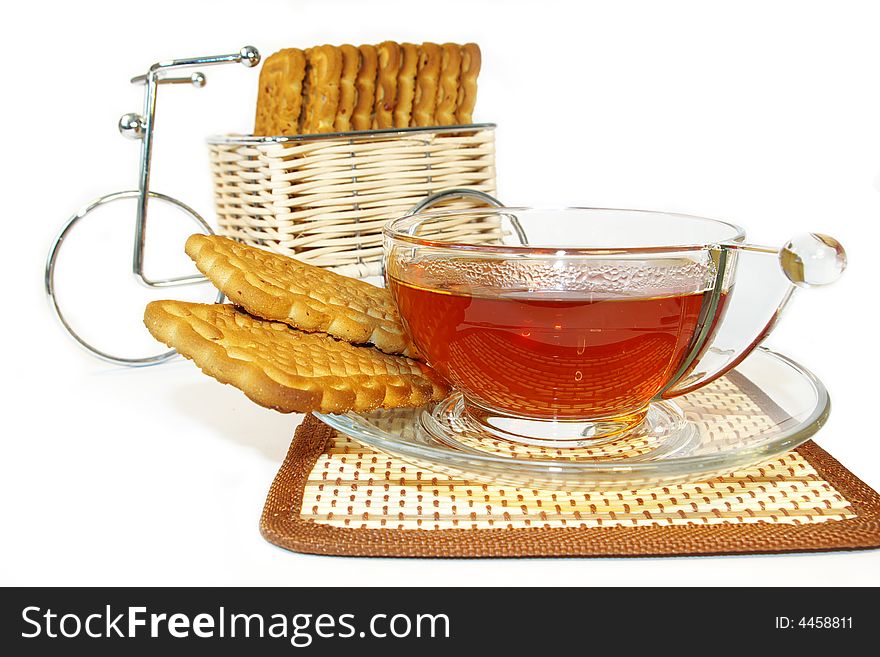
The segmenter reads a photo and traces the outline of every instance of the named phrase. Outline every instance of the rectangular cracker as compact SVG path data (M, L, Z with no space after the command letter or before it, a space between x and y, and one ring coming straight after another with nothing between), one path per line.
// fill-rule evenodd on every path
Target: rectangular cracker
M393 116L393 111L396 101L397 80L401 59L400 46L396 42L386 41L377 46L378 60L378 73L375 100L375 116L372 128L385 129L394 127Z
M323 334L312 334L292 329L284 324L257 319L227 304L201 304L178 301L154 301L147 305L143 321L154 337L193 361L206 374L223 383L233 385L258 404L286 413L315 411L333 413L422 405L432 400L440 400L448 391L448 387L438 375L425 364L399 356L387 355L373 348L354 346Z
M461 63L461 50L459 44L445 43L442 47L442 59L437 101L434 117L437 125L453 125L457 122L455 116L460 79Z
M239 243L225 237L194 234L187 240L185 249L200 271L226 295L229 300L253 315L270 320L283 322L295 328L310 332L324 332L354 344L372 344L386 353L420 357L403 327L395 304L388 290L274 253Z
M357 99L352 118L352 127L356 130L368 130L372 128L375 97L375 91L378 63L377 52L375 47L371 45L361 45L359 49L360 55L360 64L356 81Z
M413 126L430 126L435 125L434 115L437 98L437 92L442 60L442 50L438 44L426 42L420 46L420 55L413 107L412 122Z
M401 43L402 60L397 79L396 101L393 113L394 127L403 128L410 127L413 102L415 91L415 80L418 69L419 55L418 45L409 43Z
M302 85L305 74L306 63L305 52L296 48L287 48L277 52L266 59L260 73L254 134L259 136L292 135L298 133L298 122L302 105Z
M339 48L331 45L323 45L308 49L307 54L309 67L308 71L309 83L306 121L302 128L306 134L333 132L340 94L340 85L342 69L342 54Z
M357 48L348 44L340 46L342 58L342 67L340 81L340 90L339 99L334 126L335 132L347 132L351 130L351 121L356 101L356 79L360 64L360 54Z
M456 123L462 125L472 124L473 120L472 115L477 95L477 80L481 67L481 54L479 46L474 43L469 43L462 46L461 51L462 57L460 81L456 110Z

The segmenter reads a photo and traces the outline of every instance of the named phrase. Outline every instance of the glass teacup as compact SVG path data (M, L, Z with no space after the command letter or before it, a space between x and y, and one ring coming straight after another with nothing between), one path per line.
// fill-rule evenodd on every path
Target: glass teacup
M385 229L386 278L408 332L423 355L462 394L463 401L450 411L459 420L504 438L530 443L566 445L613 438L640 428L653 405L705 385L738 364L769 333L795 287L831 283L845 268L845 254L837 241L814 233L794 239L781 250L745 244L745 231L733 224L693 216L629 210L493 208L489 209L421 211L392 222Z

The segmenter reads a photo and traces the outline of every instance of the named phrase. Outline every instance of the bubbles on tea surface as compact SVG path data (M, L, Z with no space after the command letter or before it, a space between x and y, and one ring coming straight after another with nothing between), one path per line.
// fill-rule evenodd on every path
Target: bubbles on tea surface
M801 287L809 287L826 285L834 282L841 276L847 265L846 254L841 244L833 238L819 233L806 233L795 236L780 250L779 257L783 271L792 283Z
M698 260L682 257L657 258L652 260L630 260L612 257L593 260L580 259L454 258L427 258L416 263L398 263L393 269L398 272L406 272L403 278L417 285L431 288L448 289L466 287L473 293L482 290L492 293L527 292L531 295L544 296L560 292L586 292L599 295L646 295L650 296L701 292L712 286L716 269L712 260L701 254Z

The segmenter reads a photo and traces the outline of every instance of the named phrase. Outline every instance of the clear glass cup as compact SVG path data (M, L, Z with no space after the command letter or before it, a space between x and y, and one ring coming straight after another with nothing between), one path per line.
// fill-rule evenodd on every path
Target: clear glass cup
M389 223L384 232L386 280L407 330L424 357L459 390L443 415L450 422L519 442L547 445L577 446L615 439L625 432L641 431L652 408L651 432L670 430L680 419L664 400L693 391L735 367L768 335L796 286L806 287L833 282L845 268L845 252L836 240L816 233L798 237L780 249L745 244L745 231L730 223L685 215L643 211L577 208L546 210L523 208L489 208L485 209L420 211Z

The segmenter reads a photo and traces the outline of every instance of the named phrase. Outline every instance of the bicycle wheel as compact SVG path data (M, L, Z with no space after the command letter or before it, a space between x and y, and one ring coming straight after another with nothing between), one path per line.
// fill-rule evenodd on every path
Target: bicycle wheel
M62 227L53 242L46 261L44 282L45 290L50 302L50 308L61 324L78 345L94 356L109 363L132 367L146 366L164 362L176 356L176 351L172 350L153 355L129 357L115 354L96 346L75 330L67 315L63 312L58 300L55 277L56 266L61 248L73 229L87 216L101 206L127 199L136 199L139 195L139 190L128 190L105 195L81 207ZM174 198L155 192L149 192L149 199L169 205L187 215L204 232L213 235L213 231L204 219L190 207ZM201 279L179 285L190 285L205 281ZM219 292L215 302L222 302L224 297Z

